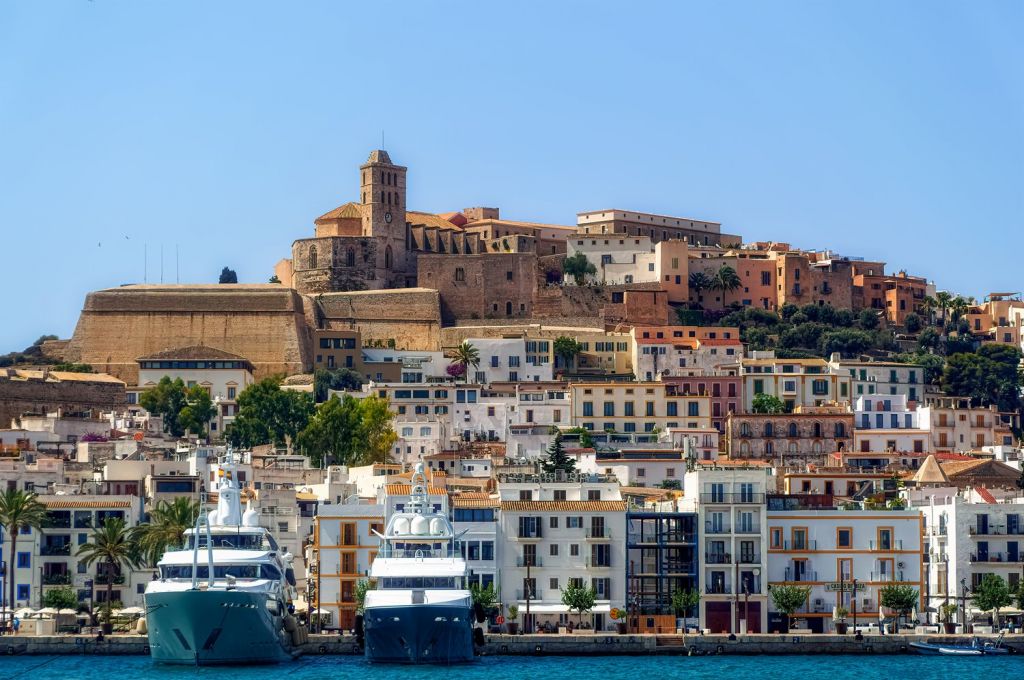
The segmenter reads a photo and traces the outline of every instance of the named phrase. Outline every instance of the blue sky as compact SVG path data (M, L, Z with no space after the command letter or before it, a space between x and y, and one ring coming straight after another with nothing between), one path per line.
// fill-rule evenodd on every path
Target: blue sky
M578 211L617 207L720 221L727 232L886 261L968 295L1024 288L1019 267L1024 231L1024 2L707 2L693 3L471 2L319 3L87 1L0 2L0 352L21 349L44 332L69 337L87 291L142 280L144 243L149 245L149 281L158 281L162 244L165 281L175 281L175 245L181 282L214 282L222 266L231 265L243 282L265 282L294 239L311 235L313 218L357 195L357 167L382 138L394 161L409 166L409 203L415 210L448 211L474 205L499 206L506 217L571 224Z

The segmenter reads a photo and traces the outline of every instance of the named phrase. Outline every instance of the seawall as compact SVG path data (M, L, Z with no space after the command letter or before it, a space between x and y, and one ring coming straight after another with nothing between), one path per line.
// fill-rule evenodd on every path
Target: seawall
M963 642L973 636L901 635L893 636L865 635L858 639L851 635L787 635L771 634L738 636L732 641L728 635L546 635L488 635L480 654L491 656L526 656L549 655L581 656L594 655L773 655L800 654L896 654L913 653L908 644L914 641ZM112 635L99 642L92 636L61 635L57 636L0 636L0 655L147 655L149 651L147 637L138 635ZM354 636L310 635L308 643L303 646L303 655L350 655L359 653ZM1024 634L1003 637L1003 644L1013 653L1024 653Z

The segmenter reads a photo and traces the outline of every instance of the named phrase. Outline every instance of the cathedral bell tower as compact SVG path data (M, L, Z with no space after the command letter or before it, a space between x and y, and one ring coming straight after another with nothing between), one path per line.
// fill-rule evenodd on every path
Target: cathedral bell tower
M387 152L383 150L371 151L367 162L360 167L361 178L360 199L363 209L362 233L364 237L374 237L377 241L376 267L383 277L390 278L406 271L406 167L393 164Z

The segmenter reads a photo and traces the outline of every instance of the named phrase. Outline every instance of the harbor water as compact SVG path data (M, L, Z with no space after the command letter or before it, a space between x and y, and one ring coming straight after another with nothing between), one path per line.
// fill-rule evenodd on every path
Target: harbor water
M945 680L952 677L971 677L981 673L989 677L1015 677L1024 666L1021 656L952 658L909 655L885 656L854 656L824 656L582 657L486 657L472 663L450 667L371 664L358 657L318 656L278 665L239 667L187 667L155 665L148 657L60 656L22 656L0 657L0 680L110 680L114 678L169 680L208 678L212 680L269 680L284 677L294 680L392 680L400 670L404 680L492 680L496 677L523 678L557 678L561 680L585 680L638 677L661 680L681 679L692 680L761 680L765 678L824 677L834 680L912 677L916 680Z

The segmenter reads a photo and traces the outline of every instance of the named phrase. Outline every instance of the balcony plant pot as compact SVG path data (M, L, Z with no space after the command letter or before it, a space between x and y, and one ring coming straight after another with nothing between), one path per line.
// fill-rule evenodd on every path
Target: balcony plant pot
M616 627L619 635L623 635L627 633L627 624L624 622L617 622Z
M958 624L954 622L943 622L943 629L945 634L950 635L956 634L956 630Z
M113 623L105 622L100 624L101 631L104 635L108 635L112 634L113 630Z
M847 634L849 624L845 622L835 622L834 625L836 634L843 635Z
M518 634L518 626L519 628L518 622L509 621L505 624L508 635L514 635Z

